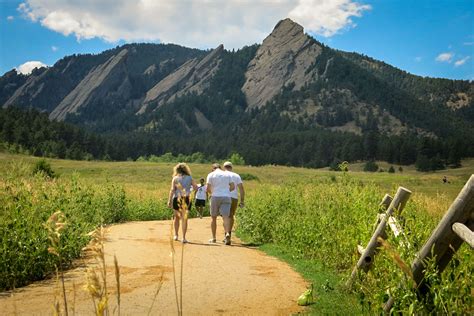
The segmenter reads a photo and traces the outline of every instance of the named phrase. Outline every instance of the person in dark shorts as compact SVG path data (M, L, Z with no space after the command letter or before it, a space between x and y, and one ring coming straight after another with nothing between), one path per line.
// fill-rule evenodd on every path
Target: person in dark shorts
M190 169L186 163L178 163L173 169L173 175L168 200L168 207L174 209L174 228L175 232L174 239L176 242L178 239L178 233L181 220L182 224L182 236L183 234L182 242L187 243L186 237L188 213L191 206L191 201L190 196L191 188L197 189L197 186L192 178Z
M200 178L200 185L198 185L197 189L195 192L195 206L200 218L202 218L204 210L208 196L207 191L207 185L206 187L204 178Z

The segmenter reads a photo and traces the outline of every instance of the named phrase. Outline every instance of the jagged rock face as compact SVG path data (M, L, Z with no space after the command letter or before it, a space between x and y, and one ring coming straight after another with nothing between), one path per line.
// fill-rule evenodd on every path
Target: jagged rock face
M39 76L31 76L26 80L25 84L15 91L13 95L5 102L4 107L8 107L9 106L14 105L22 98L28 97L29 101L30 101L41 92L44 86L42 82L43 78L47 75L49 69L45 69Z
M123 88L124 81L126 81L127 77L123 75L126 70L122 62L128 53L128 49L123 49L118 54L113 56L105 63L91 70L87 76L77 85L75 89L68 94L63 100L50 114L50 119L64 120L67 114L72 113L76 113L81 107L85 105L93 98L99 98L108 93L110 87L115 86L119 80L120 81L121 91L126 91Z
M294 90L298 90L306 83L316 78L316 71L307 71L321 52L321 47L311 38L304 34L302 26L288 19L284 19L278 23L271 34L264 40L255 57L250 63L246 75L246 81L242 88L242 90L246 97L249 108L262 107L276 95L281 92L282 87L294 83Z
M172 73L159 82L147 92L142 106L137 114L143 114L152 103L159 106L167 102L171 102L178 97L193 92L199 95L209 86L210 80L217 71L221 60L221 55L224 49L222 44L200 60L195 58L188 61Z
M16 70L12 70L8 72L2 77L0 77L0 105L5 103L16 91L24 85L27 79L27 76L20 74L18 74Z

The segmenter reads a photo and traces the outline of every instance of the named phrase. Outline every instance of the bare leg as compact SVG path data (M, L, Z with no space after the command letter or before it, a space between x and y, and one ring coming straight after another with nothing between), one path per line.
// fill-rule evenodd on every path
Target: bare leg
M179 236L178 235L180 223L180 217L181 217L179 212L175 210L174 213L174 222L175 236Z
M212 238L215 239L216 239L216 230L217 226L216 219L217 221L217 216L212 216L211 226Z
M231 231L231 220L229 216L222 216L223 218L224 229L225 233L230 233Z
M231 241L230 222L230 216L223 216L224 227L225 233L225 237L224 241L225 245L231 245Z
M183 240L185 240L187 229L187 222L188 220L187 211L184 212L186 212L182 219L182 228Z
M231 202L230 215L230 227L229 232L231 232L234 226L234 224L235 214L237 209L238 203L238 199L236 199L232 198Z

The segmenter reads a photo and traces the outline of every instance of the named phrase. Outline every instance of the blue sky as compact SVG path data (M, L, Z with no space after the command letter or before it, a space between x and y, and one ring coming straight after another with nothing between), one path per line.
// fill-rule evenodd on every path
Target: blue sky
M261 42L279 20L288 16L304 26L306 31L322 42L333 48L361 53L385 62L416 75L445 78L474 80L474 0L369 0L365 1L341 0L309 0L257 1L215 0L204 3L197 0L176 0L135 1L123 0L81 1L30 0L26 1L0 0L0 75L29 61L38 61L50 66L66 55L86 53L96 53L129 42L158 42L174 43L189 47L212 48L222 43L229 49Z

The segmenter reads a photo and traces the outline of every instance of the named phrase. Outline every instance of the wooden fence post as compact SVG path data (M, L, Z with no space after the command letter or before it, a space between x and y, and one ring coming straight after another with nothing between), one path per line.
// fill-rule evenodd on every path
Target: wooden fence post
M443 271L451 259L464 241L453 230L454 223L460 223L464 225L472 231L474 228L474 175L472 175L433 232L431 236L417 255L412 265L413 278L416 283L420 293L425 294L428 290L427 285L423 277L425 266L424 262L433 256L436 256L436 262L440 274ZM395 300L391 297L384 306L384 311L389 312Z
M375 254L377 249L380 245L377 239L385 234L385 230L388 220L396 210L401 213L412 192L403 187L399 187L395 196L388 206L385 216L381 217L380 221L376 229L363 253L359 259L351 274L350 278L347 285L350 285L357 274L358 269L363 269L366 273L370 268ZM387 194L384 198L385 204L389 201L386 197L391 198Z

